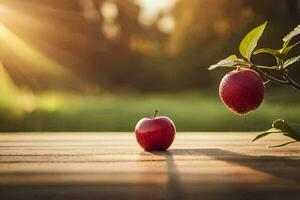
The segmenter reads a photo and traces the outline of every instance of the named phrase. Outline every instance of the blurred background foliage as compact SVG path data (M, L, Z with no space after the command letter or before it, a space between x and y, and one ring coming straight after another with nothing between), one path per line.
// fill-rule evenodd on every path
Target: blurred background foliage
M168 115L173 119L179 131L256 131L268 128L274 119L283 118L289 121L300 122L299 116L300 106L300 92L289 88L267 85L265 102L257 111L245 116L237 116L229 112L222 104L218 96L218 83L227 70L208 71L206 67L233 53L238 54L238 43L249 30L267 20L269 24L258 46L280 48L282 37L300 23L300 0L282 0L278 1L264 0L90 0L0 0L0 131L132 131L136 122L142 117L151 116L155 109L159 110L161 115ZM272 57L260 55L254 58L257 63L273 64ZM293 76L300 81L300 67L295 64L292 69Z

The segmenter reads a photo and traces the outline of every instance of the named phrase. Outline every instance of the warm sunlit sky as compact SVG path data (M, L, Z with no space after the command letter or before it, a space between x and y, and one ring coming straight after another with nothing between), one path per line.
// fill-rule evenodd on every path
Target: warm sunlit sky
M152 25L154 21L155 21L159 14L164 13L163 17L159 20L157 25L159 29L163 32L168 33L172 32L175 26L175 23L173 18L168 12L172 7L175 4L176 0L134 0L141 8L139 19L140 23L146 25ZM19 22L23 21L22 24L26 24L29 26L33 26L36 24L44 24L38 19L30 17L30 13L20 13L11 9L0 3L0 20L3 16L6 19L13 18ZM109 21L113 20L118 14L117 8L113 1L107 0L99 9L100 13ZM17 38L8 28L3 25L0 21L0 28L1 36L5 43L5 41L8 36L12 37ZM114 27L112 22L111 26L103 26L103 32L107 31L113 35L118 33L117 27ZM92 1L86 0L82 0L78 2L88 7L96 9ZM18 40L10 40L9 42L13 48L17 48L17 46L10 43ZM94 14L89 12L88 12L88 14ZM18 38L19 42L22 40ZM91 17L90 15L86 17ZM108 28L107 30L104 28Z
M175 24L173 17L169 14L169 12L172 7L176 2L176 0L134 0L136 4L140 6L141 10L139 18L139 22L144 25L148 26L153 24L154 20L155 21L159 14L164 13L164 17L160 20L159 19L158 26L159 30L160 30L165 33L169 33L173 31ZM106 18L115 18L118 13L118 12L117 8L113 2L114 1L107 1L102 5L101 10L102 15Z
M135 0L138 5L140 5L142 10L141 9L140 21L145 24L151 24L155 19L160 12L168 12L172 7L175 4L176 0Z
M174 20L168 12L172 7L177 0L134 0L141 8L141 12L139 17L140 23L146 25L150 25L153 23L160 13L165 13L164 17L160 20L158 24L158 28L162 31L167 33L171 32L174 28L175 24ZM113 1L107 1L99 10L102 15L106 18L114 18L119 13ZM16 13L0 3L0 15L2 15L6 18L10 16L7 15L11 15L11 17L15 17ZM2 32L2 36L7 38L8 35L13 35L0 21L0 31ZM86 0L83 2L89 2ZM23 19L25 24L25 19Z
M6 21L12 22L16 21L22 25L29 27L42 27L47 28L42 25L46 24L37 18L33 18L30 13L21 12L13 10L5 5L0 3L0 38L2 41L2 43L15 52L19 52L19 48L25 49L25 47L32 51L22 51L27 52L22 55L18 55L24 58L23 60L28 57L33 57L39 54L39 58L42 56L39 52L34 49L28 44L16 35L4 24L2 24L1 20L3 17ZM132 0L141 7L141 10L139 18L140 23L146 25L152 25L159 15L163 13L163 17L159 20L157 25L159 29L163 32L168 33L172 32L175 26L175 23L173 18L169 12L173 5L175 4L176 0ZM87 0L78 1L80 4L98 11L98 15L101 14L108 22L114 20L118 14L118 9L114 3L114 1L108 0L103 3L100 8L96 8L93 1ZM102 28L104 32L106 31L113 36L118 33L118 27L111 23L110 26L104 26L108 24L104 24ZM88 16L85 17L92 17L91 13L87 12ZM49 24L46 25L49 30L51 28ZM43 61L46 59L37 59ZM11 38L8 41L7 38Z
M26 63L31 67L35 66L41 70L45 70L61 72L62 67L49 57L32 46L29 42L18 36L8 25L12 25L12 27L17 27L17 29L28 28L26 27L37 29L48 29L50 33L51 31L61 29L62 31L65 27L54 27L38 18L33 17L30 13L12 9L4 3L3 5L0 1L0 40L8 51L14 54L13 57L20 60L23 64ZM133 0L141 9L139 17L139 23L146 25L152 25L159 15L163 13L163 17L159 20L157 25L160 30L165 33L169 33L173 31L175 24L173 17L171 16L169 12L173 5L175 4L176 0ZM118 9L113 0L106 0L100 7L96 7L94 1L86 0L79 0L78 2L83 8L83 13L86 18L95 17L95 12L87 12L88 16L85 16L85 11L84 7L89 9L87 11L96 11L98 15L102 15L108 22L108 24L103 24L102 31L106 31L113 36L118 34L118 28L113 21L118 15ZM68 31L70 38L77 38L77 41L81 41L75 33ZM36 9L41 4L36 4L36 7L32 1L27 4ZM55 14L57 10L48 10ZM66 16L71 13L66 12ZM22 2L25 7L26 3ZM16 22L16 26L14 26L14 22ZM60 31L61 34L65 32ZM24 70L23 68L19 70Z

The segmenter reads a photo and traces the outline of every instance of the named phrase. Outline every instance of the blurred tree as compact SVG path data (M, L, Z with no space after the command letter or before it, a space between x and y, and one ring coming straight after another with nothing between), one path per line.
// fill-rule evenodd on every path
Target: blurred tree
M233 52L239 53L234 49L247 31L255 26L268 19L270 25L265 37L261 41L265 46L276 47L282 44L276 42L299 22L299 0L291 0L274 1L266 0L177 0L175 4L171 10L164 10L157 16L152 24L145 25L140 22L141 9L135 0L28 0L24 1L16 0L1 0L1 4L6 7L6 12L0 11L0 23L22 40L38 53L46 56L49 62L42 63L32 59L37 68L31 69L29 65L34 65L18 59L14 52L1 48L0 59L8 66L7 70L18 85L26 85L31 88L40 90L60 88L69 89L87 88L85 81L95 83L106 89L127 88L132 88L140 90L172 90L210 87L211 79L218 78L215 73L211 74L206 70L209 65ZM72 74L67 76L50 76L50 72L40 73L52 63L56 63ZM257 59L261 62L273 62L265 57L258 56Z

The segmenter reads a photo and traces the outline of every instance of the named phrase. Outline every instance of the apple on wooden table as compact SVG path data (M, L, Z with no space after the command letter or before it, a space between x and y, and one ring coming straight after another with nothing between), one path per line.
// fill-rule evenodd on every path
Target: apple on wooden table
M142 148L147 151L159 151L168 149L170 147L174 140L176 131L175 125L171 119L165 116L156 117L157 111L155 111L155 113L154 117L142 118L136 125L135 130L135 134L137 141Z

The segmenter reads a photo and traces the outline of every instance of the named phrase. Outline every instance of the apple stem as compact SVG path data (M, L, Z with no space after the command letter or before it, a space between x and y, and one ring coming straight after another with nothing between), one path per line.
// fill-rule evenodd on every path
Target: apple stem
M154 117L155 118L158 112L159 111L155 110Z

